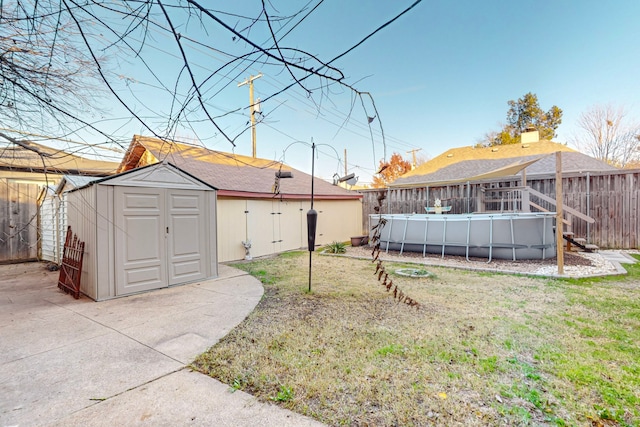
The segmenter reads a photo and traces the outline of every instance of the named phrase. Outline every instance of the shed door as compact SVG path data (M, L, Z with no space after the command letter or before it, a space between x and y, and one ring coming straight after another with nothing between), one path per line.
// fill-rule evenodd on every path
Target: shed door
M164 189L141 188L131 187L115 187L115 259L116 295L122 295L164 287L168 285L166 274L167 269L166 258L165 220Z
M206 243L204 215L205 209L205 196L202 191L184 190L168 190L167 195L168 223L167 227L168 251L169 284L171 285L205 278Z

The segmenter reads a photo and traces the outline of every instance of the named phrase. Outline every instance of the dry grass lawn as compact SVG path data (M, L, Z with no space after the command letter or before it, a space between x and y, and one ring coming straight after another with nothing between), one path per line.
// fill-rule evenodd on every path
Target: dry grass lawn
M308 252L301 252L235 265L262 279L266 293L254 312L240 325L194 363L193 367L239 389L330 425L379 426L472 425L640 425L640 269L634 267L629 278L568 281L471 272L440 268L428 268L436 276L428 278L393 277L405 293L422 303L418 310L397 304L377 281L371 261L314 254L312 292L308 292ZM408 265L386 263L387 272Z

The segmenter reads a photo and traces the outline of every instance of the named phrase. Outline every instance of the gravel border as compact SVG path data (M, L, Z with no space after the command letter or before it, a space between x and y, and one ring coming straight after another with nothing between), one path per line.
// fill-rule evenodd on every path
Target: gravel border
M422 253L404 252L401 256L399 251L387 251L382 250L380 256L383 261L394 262L406 262L430 266L437 266L479 271L549 277L574 278L626 274L626 270L619 263L607 260L601 253L571 252L564 252L564 271L562 275L558 275L556 258L541 260L514 260L494 259L488 263L487 259L471 258L468 262L465 257L449 255L444 256L429 254L423 258ZM355 247L347 246L345 254L338 255L364 259L372 259L372 247L368 246ZM323 255L336 255L323 253Z

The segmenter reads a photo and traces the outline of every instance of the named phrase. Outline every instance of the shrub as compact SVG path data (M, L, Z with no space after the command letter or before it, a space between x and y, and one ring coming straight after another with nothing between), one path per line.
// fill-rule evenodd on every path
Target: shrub
M326 252L331 253L339 254L346 253L346 244L342 242L339 242L335 241L329 244L324 248Z

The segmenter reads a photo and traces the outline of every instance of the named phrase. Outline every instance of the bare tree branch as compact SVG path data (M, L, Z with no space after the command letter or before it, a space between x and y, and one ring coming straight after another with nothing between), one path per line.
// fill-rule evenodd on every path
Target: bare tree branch
M206 133L206 122L210 126L212 138L221 137L235 146L235 141L249 128L239 121L241 108L237 105L217 105L220 93L238 80L239 76L257 66L270 67L274 76L286 69L286 74L266 96L261 96L263 104L295 87L301 88L320 115L326 101L337 107L332 98L345 91L360 99L373 143L370 117L376 117L384 141L384 131L371 93L358 90L334 64L415 7L418 0L328 61L303 49L284 45L283 41L322 4L322 0L311 1L280 16L272 3L265 1L251 15L213 9L196 0L140 0L127 2L88 0L21 0L14 3L0 2L0 76L5 84L0 87L0 104L11 113L0 117L0 127L22 131L70 135L90 130L112 142L123 140L101 125L103 112L95 106L107 105L124 110L123 121L137 121L145 131L159 138L168 138L181 128L192 129L194 133ZM256 34L270 34L264 42L258 43ZM203 53L215 60L202 64ZM347 121L355 105L352 101L347 114ZM158 57L163 57L162 66L158 66Z
M624 167L640 157L640 124L627 120L627 113L624 108L610 105L596 105L580 115L577 124L582 130L573 137L574 143L580 150L612 165L620 167Z

